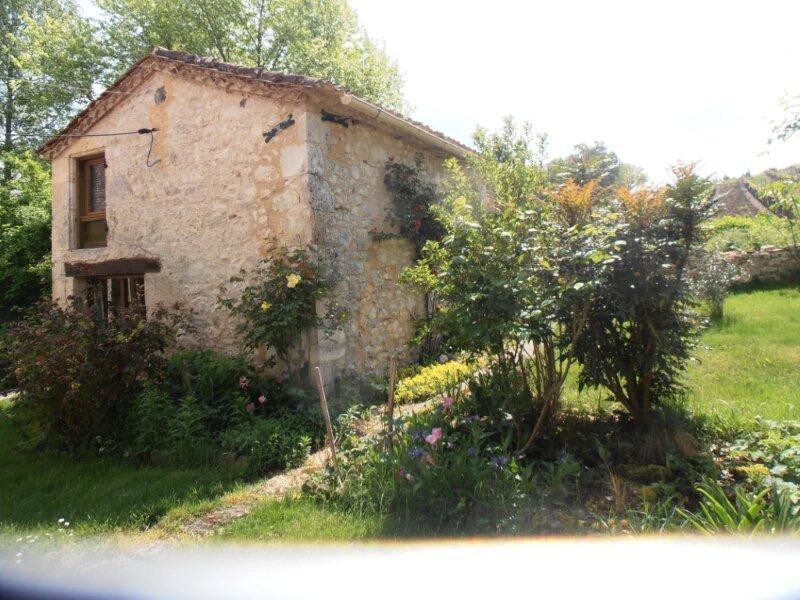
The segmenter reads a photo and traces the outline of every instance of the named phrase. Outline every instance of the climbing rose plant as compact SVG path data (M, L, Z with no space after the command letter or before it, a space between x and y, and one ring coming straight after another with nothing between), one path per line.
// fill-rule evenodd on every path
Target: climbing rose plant
M317 309L317 303L323 300L333 286L318 252L313 248L303 248L291 249L273 246L268 251L268 257L262 260L252 272L241 270L240 275L231 278L229 283L243 286L238 299L227 296L228 290L223 286L219 304L240 320L236 329L248 350L264 348L268 351L267 366L273 366L280 361L285 367L291 379L296 383L300 383L300 372L305 363L309 344L303 342L303 334L317 328L327 332L335 330L343 317L343 312L331 304L322 315Z
M431 209L437 198L436 189L430 184L422 162L422 157L417 157L414 167L389 159L385 166L384 183L393 198L392 208L387 213L387 221L398 228L401 236L412 242L418 255L427 240L439 240L443 232L442 227L432 214Z

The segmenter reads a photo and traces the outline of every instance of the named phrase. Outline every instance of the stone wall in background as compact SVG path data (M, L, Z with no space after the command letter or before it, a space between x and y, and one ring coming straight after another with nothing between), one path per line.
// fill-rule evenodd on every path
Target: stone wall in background
M742 272L742 276L737 283L748 283L752 281L769 282L778 282L791 280L797 277L800 272L800 260L787 248L765 247L759 250L748 251L744 252L732 251L724 253L725 258L740 268Z

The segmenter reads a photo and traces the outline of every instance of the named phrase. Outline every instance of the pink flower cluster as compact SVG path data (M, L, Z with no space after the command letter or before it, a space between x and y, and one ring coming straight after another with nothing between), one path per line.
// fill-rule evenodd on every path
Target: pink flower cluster
M443 434L441 427L437 427L432 429L431 434L425 437L425 441L430 445L435 446L441 439Z

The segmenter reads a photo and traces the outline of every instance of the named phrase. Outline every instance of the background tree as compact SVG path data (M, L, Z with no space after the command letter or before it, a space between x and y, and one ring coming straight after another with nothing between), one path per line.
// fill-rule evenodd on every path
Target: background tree
M548 167L551 180L560 184L570 180L580 185L585 185L591 181L596 181L600 187L606 187L616 184L621 163L618 157L613 151L609 150L603 142L596 142L591 145L579 144L575 147L575 152L567 157L553 160Z
M3 137L0 158L2 169L0 176L0 322L8 320L22 307L29 305L49 289L50 215L50 186L48 168L31 150L64 125L74 112L94 97L93 86L103 75L105 68L96 28L80 16L76 5L68 0L11 0L0 7L0 102L2 106Z
M153 0L97 0L97 4L107 13L101 28L120 72L157 45L211 57L224 61L319 77L341 85L360 96L390 108L402 109L402 81L396 63L360 29L357 16L345 0L178 0L166 3Z

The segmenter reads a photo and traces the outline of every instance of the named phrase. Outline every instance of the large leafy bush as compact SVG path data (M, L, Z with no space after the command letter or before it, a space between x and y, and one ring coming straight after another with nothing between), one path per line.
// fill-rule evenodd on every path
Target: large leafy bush
M424 246L421 259L404 274L403 279L436 296L439 309L425 325L444 339L451 350L489 358L488 372L492 375L491 392L482 396L491 401L493 412L511 414L518 451L526 450L552 419L559 406L561 390L575 358L572 349L583 330L592 292L610 254L610 238L587 219L593 185L583 187L571 184L551 194L547 190L545 173L525 131L521 136L510 123L501 134L490 135L480 131L476 140L482 152L470 161L469 170L452 160L449 164L451 179L444 202L433 208L444 232L441 242L430 241ZM471 172L478 175L480 184L471 177Z
M138 311L117 311L109 321L99 319L93 308L76 299L71 305L63 308L50 302L41 302L19 322L12 325L5 334L3 346L21 394L17 404L18 411L30 421L40 440L45 440L67 450L108 450L122 441L134 398L141 389L146 379L164 367L164 350L171 346L186 322L179 312L169 312L161 308L151 311L149 318L143 318Z
M638 422L649 422L655 405L680 391L679 377L688 359L696 323L691 307L691 292L686 270L689 259L702 242L700 226L711 214L711 182L696 175L690 166L675 169L676 181L664 190L641 189L633 191L621 188L605 216L617 239L615 257L594 293L585 332L577 342L577 355L582 367L579 380L582 386L603 385Z
M50 190L49 172L44 165L30 154L7 153L0 153L0 162L7 167L10 177L0 182L0 322L21 316L22 311L40 299L50 286Z

